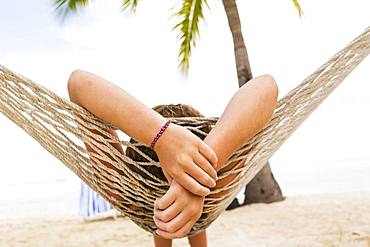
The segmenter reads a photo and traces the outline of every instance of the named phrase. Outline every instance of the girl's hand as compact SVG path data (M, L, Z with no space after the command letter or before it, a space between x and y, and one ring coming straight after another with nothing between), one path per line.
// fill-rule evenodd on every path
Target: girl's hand
M171 184L170 188L164 196L156 201L154 205L154 221L158 229L156 233L160 236L167 239L180 238L185 236L191 230L193 226L200 217L203 211L204 197L198 196L191 193L185 189L174 180Z
M159 158L163 172L175 180L186 189L196 195L205 196L210 192L209 188L213 188L216 184L217 174L215 168L217 164L217 157L214 151L198 137L185 128L172 123L158 140L154 147L155 150Z

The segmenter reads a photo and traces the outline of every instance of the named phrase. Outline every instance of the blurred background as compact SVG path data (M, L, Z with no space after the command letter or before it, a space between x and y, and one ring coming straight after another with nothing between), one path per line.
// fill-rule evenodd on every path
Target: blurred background
M205 12L206 21L201 23L199 41L192 54L189 74L187 78L179 72L177 55L180 44L172 28L176 21L171 16L172 1L146 1L139 5L134 16L120 11L121 1L95 1L88 7L63 22L53 10L53 0L36 0L32 1L16 0L10 1L0 0L0 63L67 98L66 83L71 72L76 68L90 71L112 81L125 89L149 106L172 103L184 103L192 105L208 116L219 116L230 98L238 87L231 36L221 1L208 1L209 7ZM283 146L271 159L272 170L286 197L307 194L366 191L370 191L370 153L369 149L370 127L370 58L364 61ZM280 98L297 85L330 57L370 25L370 2L365 0L341 1L300 0L304 15L301 19L290 0L263 0L258 1L237 1L243 30L253 72L255 76L267 73L274 75L280 89ZM4 116L0 114L0 218L45 215L69 215L78 213L80 181L74 174Z

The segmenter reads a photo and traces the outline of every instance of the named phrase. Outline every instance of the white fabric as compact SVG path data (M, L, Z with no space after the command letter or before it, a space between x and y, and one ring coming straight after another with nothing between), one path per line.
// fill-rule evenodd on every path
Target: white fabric
M80 208L79 213L83 218L88 219L89 217L93 217L105 212L111 209L111 208L110 204L101 197L94 191L84 183L82 181L81 185L80 202Z

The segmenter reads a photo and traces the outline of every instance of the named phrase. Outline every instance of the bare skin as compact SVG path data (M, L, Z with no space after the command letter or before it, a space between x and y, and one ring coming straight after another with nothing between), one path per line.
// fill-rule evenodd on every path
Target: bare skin
M204 230L190 237L188 237L188 241L191 247L207 247L207 238L206 231ZM156 247L171 247L172 245L172 239L165 239L159 236L154 236L154 240L155 244Z
M203 210L204 198L214 186L218 187L226 184L234 178L230 176L216 182L217 176L216 172L234 151L263 128L270 118L275 107L278 91L275 82L271 76L267 75L255 78L238 90L232 98L218 122L203 142L190 132L179 126L171 124L156 144L155 149L161 162L162 168L170 183L170 187L167 193L155 203L154 219L158 229L155 238L156 246L172 246L171 239L185 236L199 218ZM163 117L137 100L126 92L113 84L93 74L83 71L74 71L71 76L68 85L69 94L72 101L82 106L105 121L113 124L121 129L134 138L149 145L153 138L166 121ZM189 239L191 247L205 247L207 243L205 230ZM228 168L232 168L231 164Z
M218 158L217 170L219 170L231 155L243 144L261 130L270 119L275 108L277 99L278 91L275 81L271 76L261 76L252 80L237 91L230 101L216 125L204 140L216 153ZM167 239L180 238L187 234L200 216L203 208L204 198L200 197L188 192L174 181L168 191L163 197L156 201L155 206L154 218L155 222L158 227L157 234ZM229 183L234 179L236 175L230 175L227 177L217 181L216 188L221 187ZM225 169L230 169L236 164L231 164ZM223 192L212 196L220 196L226 192Z
M164 125L167 120L158 113L146 106L122 89L110 82L88 72L82 71L74 71L71 76L68 83L68 92L72 101L82 106L98 117L107 122L111 123L121 129L130 136L150 146L150 144L160 128ZM217 163L217 157L213 150L200 139L185 128L172 123L157 142L154 149L158 155L162 168L166 175L174 179L185 188L195 194L202 196L209 194L211 188L215 186L217 175L214 167ZM167 143L171 143L171 145L164 145Z

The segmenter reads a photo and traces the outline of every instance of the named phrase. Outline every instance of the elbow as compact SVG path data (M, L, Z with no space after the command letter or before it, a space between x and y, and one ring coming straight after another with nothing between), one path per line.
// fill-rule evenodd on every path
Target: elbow
M272 116L275 110L277 104L278 94L279 92L277 84L274 78L270 75L264 75L259 77L260 82L258 82L261 87L263 87L261 98L268 118L271 119Z
M86 72L82 70L74 70L69 77L67 87L69 96L71 101L78 104L80 94L85 91L84 90L85 84L86 84L85 75Z
M262 81L264 81L265 92L266 92L268 98L272 99L272 100L274 104L275 105L277 101L279 92L277 84L275 80L271 75L268 74L266 75L261 76Z

